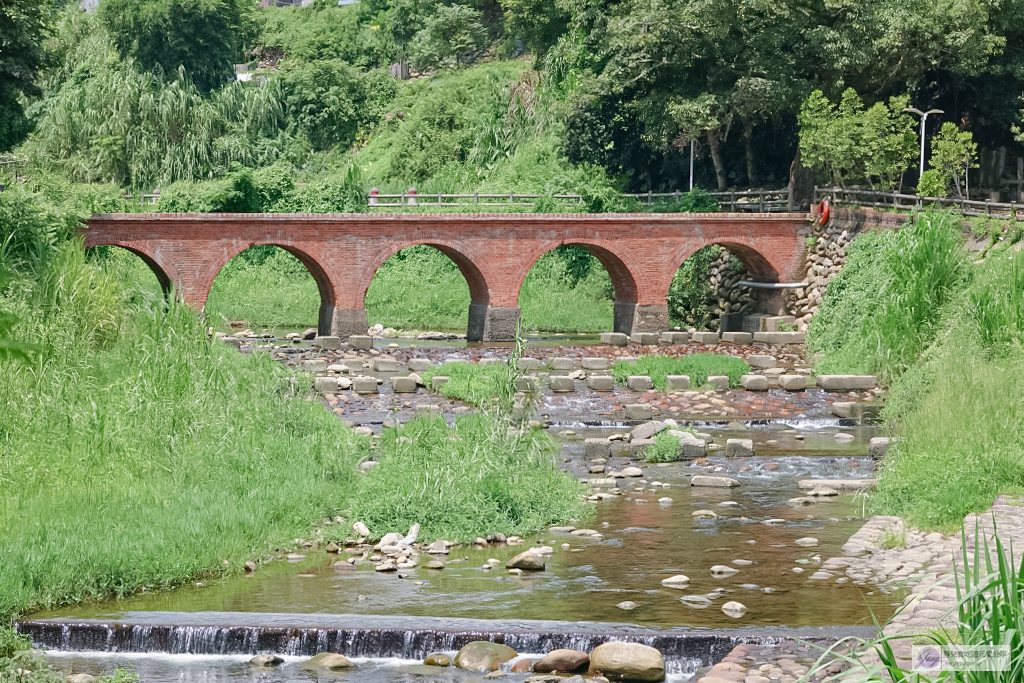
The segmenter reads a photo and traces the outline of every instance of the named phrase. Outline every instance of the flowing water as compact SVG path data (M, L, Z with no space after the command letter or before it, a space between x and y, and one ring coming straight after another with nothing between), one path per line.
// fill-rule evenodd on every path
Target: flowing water
M803 637L870 632L871 613L884 620L900 600L869 585L808 579L823 560L841 554L840 547L863 523L862 499L849 493L803 506L789 502L805 493L797 485L803 478L854 478L872 476L873 463L865 454L874 428L845 426L828 415L828 402L820 391L736 396L732 402L762 401L783 418L737 421L713 420L690 423L722 447L728 438L752 438L756 457L645 464L643 477L617 480L618 494L595 504L594 519L575 522L597 533L589 536L551 529L526 537L524 545L456 546L443 558L444 570L422 568L379 574L368 560L354 570L336 571L332 564L349 555L310 550L301 561L272 561L250 576L237 575L199 585L35 614L19 627L54 653L55 664L71 672L102 673L122 665L137 671L145 683L229 681L291 682L310 678L296 663L319 650L340 651L358 659L358 672L329 676L350 681L477 681L481 675L419 667L428 651L452 651L473 639L501 640L523 654L567 646L587 650L610 638L639 640L660 648L677 680L727 653L736 638L770 639L795 633ZM545 396L539 410L563 444L563 467L585 480L593 463L584 456L584 439L629 430L612 412L600 409L622 397L585 393ZM553 549L545 571L510 576L503 567L510 556L539 544ZM689 479L697 474L729 476L741 482L735 489L692 487ZM289 655L283 667L256 671L246 660L257 651ZM726 615L720 607L727 601L741 602L748 610L739 620ZM690 578L683 589L666 587L660 581L682 573ZM611 470L635 463L615 454L605 464ZM707 597L705 606L688 606L680 597ZM712 575L712 566L728 566L738 571L730 575ZM855 437L849 444L835 439L840 430ZM803 538L817 539L813 548L794 543ZM694 517L696 510L711 510L715 516Z

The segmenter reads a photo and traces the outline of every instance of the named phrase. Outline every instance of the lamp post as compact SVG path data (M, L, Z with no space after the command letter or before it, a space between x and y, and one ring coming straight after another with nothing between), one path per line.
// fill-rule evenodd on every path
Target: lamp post
M927 117L932 114L943 114L944 110L934 109L923 111L913 107L902 110L905 112L912 113L920 116L920 151L919 178L924 172L925 148L925 128Z
M689 172L689 190L693 191L694 181L694 150L695 140L691 139L690 144Z

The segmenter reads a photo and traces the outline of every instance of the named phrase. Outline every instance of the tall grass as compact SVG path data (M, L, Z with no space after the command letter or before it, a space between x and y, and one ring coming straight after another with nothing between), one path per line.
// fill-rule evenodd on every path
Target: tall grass
M337 513L346 505L357 462L368 446L317 404L295 399L296 387L266 354L247 357L205 340L201 324L191 311L173 303L169 309L143 310L126 321L123 336L105 350L69 341L61 351L51 343L69 317L63 314L35 320L36 337L50 345L51 353L35 364L10 367L0 391L0 493L0 615L58 603L169 586L234 567L310 531L312 522Z
M749 365L741 358L717 354L699 353L676 358L660 355L644 355L633 361L617 361L612 368L612 374L618 383L624 384L630 375L646 375L651 378L656 388L662 391L666 390L666 375L685 375L690 378L691 386L695 388L705 385L709 376L720 375L729 376L730 386L738 386L741 376L749 371Z
M360 490L354 513L377 535L393 531L404 531L414 524L421 524L421 537L428 540L438 538L465 541L497 532L521 535L554 523L587 518L592 513L584 498L585 486L557 468L555 442L541 431L508 431L508 423L488 414L462 417L450 428L441 417L421 418L398 429L386 429L380 445L381 464L371 468Z
M813 351L825 354L825 359L815 368L822 373L877 373L888 382L915 365L934 338L945 307L961 288L967 273L967 260L962 248L962 236L956 218L950 213L933 212L918 214L900 230L865 234L855 238L844 269L830 282L828 294L808 331L808 345Z
M898 438L883 464L872 504L876 511L904 516L912 523L927 528L955 528L967 513L986 509L998 493L1020 491L1024 485L1024 412L1019 399L1024 389L1024 350L1020 338L1024 327L1024 275L1019 254L1011 250L995 253L978 263L969 263L962 249L959 221L953 214L931 213L919 215L898 232L863 234L854 240L847 265L831 285L821 310L810 327L809 344L827 357L815 367L820 372L877 372L890 383L890 394L884 414L887 430Z

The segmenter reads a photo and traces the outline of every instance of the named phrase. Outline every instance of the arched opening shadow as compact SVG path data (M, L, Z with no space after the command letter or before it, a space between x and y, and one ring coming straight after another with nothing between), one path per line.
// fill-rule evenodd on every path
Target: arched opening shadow
M637 297L637 287L631 273L618 257L608 250L599 246L573 242L561 245L540 256L530 267L519 287L518 303L522 316L524 329L545 332L598 332L611 329L615 322L619 307L624 305L631 316Z
M393 253L378 267L368 285L363 298L369 324L411 330L431 330L449 332L466 330L469 337L473 337L473 324L481 325L490 299L489 289L481 270L465 255L447 246L433 243L424 243L407 246Z
M756 250L741 244L721 242L707 245L689 256L675 273L666 296L670 326L715 331L742 331L751 324L745 318L767 313L774 315L785 306L782 295L778 290L761 289L740 285L741 281L778 282L778 274L769 261Z
M86 249L87 257L105 269L115 272L130 285L137 285L139 297L151 298L162 295L165 300L171 295L172 283L169 277L152 257L134 248L117 245L98 245ZM154 278L149 278L150 273Z
M221 268L211 286L204 310L214 324L242 323L247 326L271 329L316 327L319 334L329 334L335 299L332 285L320 264L305 252L292 246L269 243L253 245L237 254Z

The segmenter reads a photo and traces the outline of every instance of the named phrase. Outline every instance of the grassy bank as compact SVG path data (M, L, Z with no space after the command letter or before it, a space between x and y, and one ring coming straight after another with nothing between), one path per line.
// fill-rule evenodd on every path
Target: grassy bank
M424 532L455 539L479 533L519 533L586 511L573 480L555 467L550 448L530 435L506 440L504 419L493 415L454 430L467 435L457 475L452 475L455 453L444 459L386 446L376 472L364 477L356 465L371 454L369 439L355 435L311 397L309 376L292 374L265 354L245 355L207 339L202 321L189 307L165 302L157 292L137 285L116 252L88 257L72 235L78 205L54 203L47 196L18 189L0 194L1 268L14 273L14 280L0 287L0 336L36 345L26 358L0 357L5 382L0 383L0 619L50 605L168 587L241 569L246 560L263 558L298 537L310 538L328 519L363 509L376 523L375 535L397 530L383 525L429 520ZM449 519L436 518L437 501L413 489L387 486L399 474L407 480L450 481L442 491L447 510L464 510ZM415 438L442 443L438 424L404 426ZM501 515L480 516L472 528L466 526L467 511L489 501ZM323 533L345 538L348 527L323 526ZM391 518L384 508L402 510L407 518Z
M810 349L826 354L817 371L878 373L890 386L890 398L884 413L886 429L899 439L884 462L872 504L878 512L901 515L924 527L955 529L967 512L985 510L999 492L1020 492L1024 486L1024 412L1019 399L1024 389L1021 372L1024 368L1024 271L1017 250L1002 248L976 264L963 252L960 220L949 214L920 214L899 232L869 233L855 238L849 261L828 292L820 312L809 328Z

